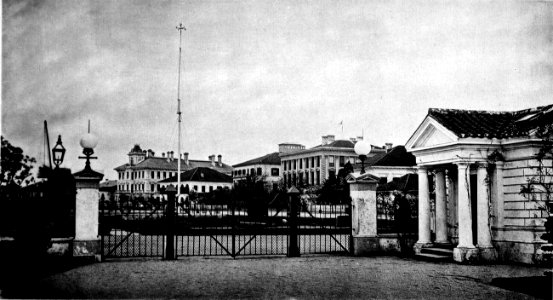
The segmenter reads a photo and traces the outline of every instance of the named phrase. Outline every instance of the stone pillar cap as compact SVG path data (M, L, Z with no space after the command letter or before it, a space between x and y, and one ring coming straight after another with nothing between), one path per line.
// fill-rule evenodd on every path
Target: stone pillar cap
M380 178L374 175L367 173L361 174L358 172L353 172L355 173L350 173L346 178L347 183L351 184L352 183L378 183L380 179Z

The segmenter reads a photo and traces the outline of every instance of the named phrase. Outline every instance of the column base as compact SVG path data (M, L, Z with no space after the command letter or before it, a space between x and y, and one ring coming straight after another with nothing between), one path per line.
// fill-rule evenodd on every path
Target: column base
M99 239L93 240L73 240L73 257L89 257L93 258L98 261L101 260L101 244Z
M473 263L477 261L479 257L479 251L477 248L473 247L457 247L453 249L453 260L461 263Z
M482 262L494 262L498 260L498 254L496 250L493 246L488 246L486 247L479 247L479 260Z
M421 253L421 249L423 248L427 248L433 246L433 243L429 242L417 242L413 247L414 250L417 255Z

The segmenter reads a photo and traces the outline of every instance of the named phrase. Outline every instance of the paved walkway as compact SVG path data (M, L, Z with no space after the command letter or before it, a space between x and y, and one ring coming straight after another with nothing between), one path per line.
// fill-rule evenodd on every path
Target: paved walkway
M535 283L535 276L542 276L545 268L500 265L484 266L459 265L452 263L432 263L394 257L311 256L298 258L272 257L239 258L235 260L226 257L214 258L186 258L175 261L150 260L112 261L82 266L32 282L25 283L24 290L4 296L55 298L208 298L300 298L361 298L490 299L532 299L530 295L494 286L492 282L503 282L512 289L517 285L524 284L525 277Z

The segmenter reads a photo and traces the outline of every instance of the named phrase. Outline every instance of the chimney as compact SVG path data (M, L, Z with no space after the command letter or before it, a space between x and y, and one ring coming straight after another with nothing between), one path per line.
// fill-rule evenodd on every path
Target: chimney
M327 145L328 143L328 141L327 136L322 136L322 141L321 145Z
M357 142L356 138L350 138L350 141L355 144Z
M358 136L357 139L357 141L363 141L363 136Z
M165 158L165 153L162 153L162 157Z
M385 148L387 153L391 151L393 144L394 143L385 143Z
M329 144L335 141L335 136L333 135L327 135L327 143Z
M222 161L222 155L219 154L217 157L218 157L218 166L221 167L223 166Z
M214 155L210 155L208 158L211 162L212 166L215 166L215 155L213 154Z
M148 154L148 157L153 157L154 156L154 152L150 149L147 150Z
M189 160L188 159L189 154L190 153L186 152L183 154L184 162L187 166L189 164Z
M171 156L170 157L172 161L174 158L174 151L169 152L172 154L170 154Z

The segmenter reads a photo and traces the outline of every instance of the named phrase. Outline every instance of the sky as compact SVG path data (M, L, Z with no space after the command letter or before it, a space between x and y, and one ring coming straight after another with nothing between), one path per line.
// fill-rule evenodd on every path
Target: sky
M553 1L247 1L47 0L43 1L2 1L2 60L1 135L37 159L37 166L44 162L43 121L47 120L52 148L60 134L67 152L63 166L77 172L83 168L79 140L86 133L88 120L99 141L92 167L110 179L117 179L113 168L128 162L127 154L135 143L157 153L177 150L177 99L179 48L179 33L176 27L181 21L187 30L182 32L182 66L180 90L182 105L182 152L189 152L191 159L207 160L210 154L221 154L224 163L235 164L276 151L280 142L299 143L309 147L320 144L322 135L333 134L338 138L363 137L373 144L404 145L431 108L483 110L519 110L553 103Z

